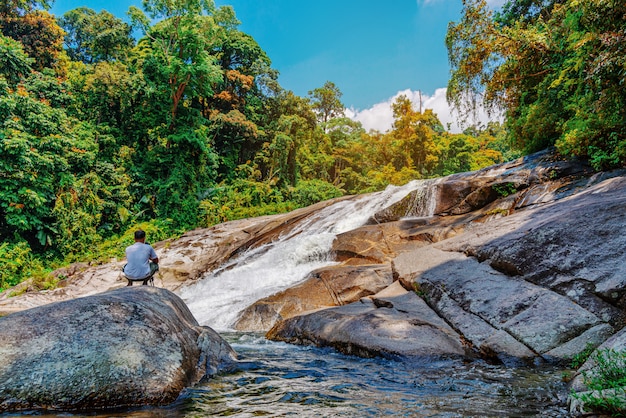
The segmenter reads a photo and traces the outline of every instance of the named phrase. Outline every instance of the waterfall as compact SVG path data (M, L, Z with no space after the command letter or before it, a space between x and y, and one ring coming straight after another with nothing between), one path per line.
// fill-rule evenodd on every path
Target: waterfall
M316 214L304 220L289 233L275 242L248 251L238 256L228 268L210 272L197 282L179 291L180 295L201 325L207 325L218 331L225 331L230 329L241 311L258 300L290 287L303 280L309 272L315 269L334 264L330 257L330 250L336 235L362 226L377 212L397 202L414 190L419 190L421 211L425 216L433 214L434 206L432 190L437 181L425 180L415 180L403 186L389 186L383 191L360 196L350 200L339 201L321 210Z

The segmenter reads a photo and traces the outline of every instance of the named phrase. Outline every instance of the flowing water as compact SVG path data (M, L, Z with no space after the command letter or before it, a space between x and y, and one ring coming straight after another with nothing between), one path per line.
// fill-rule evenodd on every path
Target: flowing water
M432 214L434 204L430 196L437 182L416 182L400 188L395 187L353 200L341 201L319 212L278 241L242 255L235 261L179 292L198 321L219 331L238 353L241 363L235 372L217 376L186 391L174 404L161 408L145 408L88 415L103 417L194 417L217 416L254 417L260 416L329 417L566 417L565 401L567 389L562 377L563 370L554 367L508 368L483 362L441 361L423 364L383 359L367 359L343 355L331 350L312 347L303 347L268 341L261 334L233 332L231 327L240 312L255 301L298 283L312 270L333 263L328 254L335 236L364 224L373 214L406 196L412 190L417 190L414 201L424 209L418 215L428 216ZM70 413L56 416L75 416Z
M241 311L256 301L285 289L303 280L308 273L315 269L332 264L330 253L332 243L337 234L349 231L363 225L374 214L384 208L400 200L413 190L419 191L415 195L420 201L414 203L424 208L424 216L431 215L434 208L430 195L438 180L415 181L401 187L388 187L385 191L362 196L356 199L340 201L323 209L301 223L278 241L249 251L230 263L204 277L198 282L180 291L180 295L185 301L200 324L209 326L218 331L230 330Z
M509 369L480 362L443 361L427 364L418 364L382 359L367 359L342 355L332 350L309 347L296 347L281 343L268 342L259 334L223 334L244 360L244 364L237 373L221 376L192 390L175 407L182 417L203 416L234 416L243 417L266 416L323 417L531 417L564 417L567 412L562 408L564 389L561 373L554 369Z
M480 362L445 361L428 364L418 364L381 359L365 359L342 355L331 350L312 347L302 347L267 341L261 335L232 332L231 327L240 312L255 301L300 282L311 270L333 263L329 256L332 242L336 235L361 226L377 212L400 200L413 191L412 206L422 208L413 214L428 216L434 213L435 202L433 197L438 180L413 182L403 187L391 187L383 192L367 195L355 200L341 201L322 210L276 242L244 254L228 266L206 276L198 283L183 290L181 295L199 322L221 332L242 358L242 368L235 373L217 377L209 382L190 390L174 408L182 416L326 416L374 417L387 416L440 417L566 416L564 405L566 386L562 378L562 370L555 368L512 369Z

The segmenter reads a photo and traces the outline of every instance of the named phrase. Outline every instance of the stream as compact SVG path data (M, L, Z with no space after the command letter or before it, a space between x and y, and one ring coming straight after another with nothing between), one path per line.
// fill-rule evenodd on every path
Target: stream
M564 405L566 389L561 370L554 368L514 369L490 365L483 362L442 361L426 364L420 364L382 359L367 359L343 355L329 349L296 346L266 341L262 335L233 333L224 335L245 362L238 372L218 377L190 391L175 407L180 417L221 416L253 417L260 416L333 417L540 417L567 417Z
M239 333L232 331L231 327L241 311L256 301L301 282L313 269L332 264L330 249L336 235L361 226L377 212L413 193L413 204L420 208L417 216L431 216L435 210L434 192L439 180L413 181L403 187L389 187L384 191L333 204L299 225L276 242L244 253L233 262L206 276L199 282L182 290L180 295L201 324L210 326L222 334L238 353L243 363L241 369L235 373L218 377L189 391L173 408L181 417L217 416L251 417L256 416L374 417L389 416L432 417L554 417L567 416L565 405L567 391L562 369L552 367L508 368L482 362L444 361L422 364L381 359L366 359L343 355L329 349L296 346L268 341L261 334Z
M333 350L314 347L304 347L269 341L262 334L235 332L232 327L240 312L257 300L292 286L301 281L314 269L335 263L330 256L331 245L336 235L362 225L378 211L403 198L411 191L416 191L414 200L422 207L421 216L431 216L435 205L430 197L437 181L414 182L402 187L391 187L381 192L335 203L305 221L275 242L242 254L234 261L207 275L196 283L178 292L200 324L212 327L228 341L239 355L240 365L236 371L218 376L186 390L174 404L158 408L152 407L87 415L60 414L38 416L59 417L87 416L104 417L196 417L219 416L250 417L266 416L323 417L566 417L567 386L564 380L565 369L548 366L509 368L480 361L445 360L423 363L376 358L369 359L343 355Z
M554 367L510 368L478 361L468 363L452 360L421 364L377 358L369 359L343 355L333 350L313 347L303 347L268 341L260 334L227 332L222 334L239 354L241 365L235 372L217 376L188 390L173 404L160 408L150 407L114 412L74 415L69 413L56 415L40 415L47 418L70 417L186 418L207 417L413 417L567 417L565 402L567 389L563 379L563 370ZM0 416L15 417L25 415L7 414Z

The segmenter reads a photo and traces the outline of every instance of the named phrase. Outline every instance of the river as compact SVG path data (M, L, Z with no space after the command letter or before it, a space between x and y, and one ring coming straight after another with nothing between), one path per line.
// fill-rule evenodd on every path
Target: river
M313 347L303 347L268 341L260 334L233 332L232 327L240 312L255 301L298 283L312 270L333 263L330 253L331 244L336 235L362 225L376 212L401 199L414 189L423 207L421 216L429 216L434 207L430 196L437 181L416 182L329 206L276 242L244 253L237 260L207 275L197 283L182 290L180 294L200 324L210 326L222 334L238 353L241 363L235 372L217 376L188 390L172 405L77 416L118 417L195 417L218 416L251 417L265 416L326 417L556 417L567 416L565 405L567 390L562 369L547 366L526 368L508 368L478 360L469 362L454 360L420 363L377 358L369 359L343 355L332 350ZM64 417L76 416L71 414L47 416Z
M564 417L568 414L564 404L567 393L566 385L563 380L563 370L552 367L512 368L482 362L443 361L421 364L377 358L369 359L343 355L329 349L296 346L268 341L259 334L225 332L224 336L238 353L242 364L235 372L217 376L188 390L174 403L163 408L148 407L131 410L83 415L64 414L43 416L48 418L71 417L186 418L209 417L492 417Z
M303 280L310 271L333 263L329 250L336 235L361 226L377 212L402 199L414 190L414 201L421 209L416 215L429 217L434 210L433 192L439 180L413 181L403 187L394 187L353 200L339 202L322 210L276 242L243 254L232 263L206 276L198 283L185 289L180 293L199 322L217 330L228 340L244 361L244 366L236 373L217 377L209 382L191 390L174 408L182 417L209 416L299 416L333 417L338 416L361 417L398 416L423 417L501 417L530 416L555 417L568 415L563 405L568 393L561 369L551 367L537 368L508 368L481 362L443 361L426 364L418 364L382 359L365 359L343 355L328 349L294 346L265 340L262 335L232 332L231 326L237 319L239 312L257 300L289 287Z

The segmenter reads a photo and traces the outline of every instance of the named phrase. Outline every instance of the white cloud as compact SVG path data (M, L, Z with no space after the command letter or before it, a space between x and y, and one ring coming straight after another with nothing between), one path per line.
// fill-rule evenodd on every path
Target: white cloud
M408 89L400 91L386 101L374 105L368 109L360 110L352 108L345 110L346 116L353 120L361 122L362 126L367 130L376 130L381 132L385 132L391 129L393 124L393 114L391 106L398 96L405 95L413 104L414 109L418 110L420 105L420 92ZM453 133L460 133L469 123L463 124L459 123L459 115L451 109L446 100L446 88L440 88L435 91L434 96L421 95L421 101L422 109L432 109L447 130ZM486 125L489 121L501 119L497 117L489 117L482 107L475 117L469 124L481 124Z

